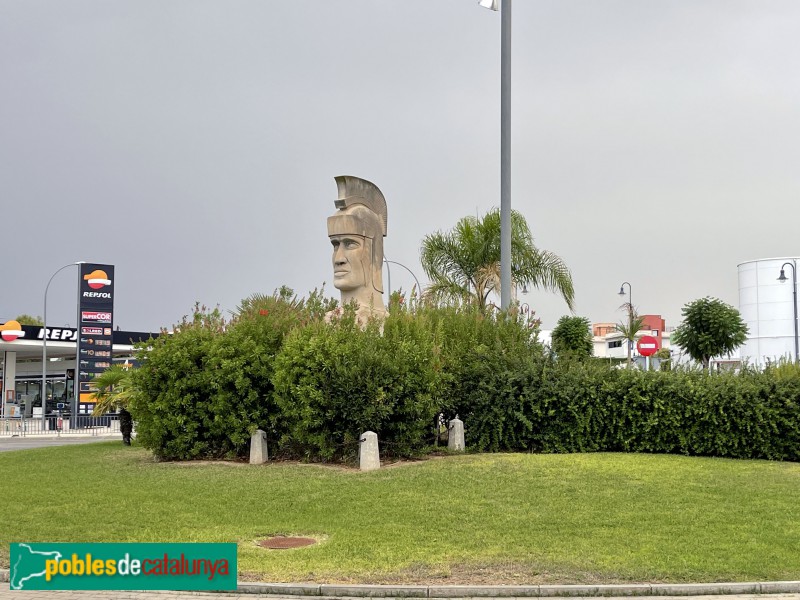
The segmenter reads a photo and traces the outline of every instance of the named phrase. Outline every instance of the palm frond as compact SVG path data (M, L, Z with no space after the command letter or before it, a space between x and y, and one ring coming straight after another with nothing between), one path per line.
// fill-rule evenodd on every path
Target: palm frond
M93 412L93 416L100 416L115 409L127 407L132 396L131 375L130 370L122 365L115 364L98 375L92 380L96 402Z
M449 299L471 297L474 303L483 310L487 304L489 295L500 289L501 217L499 209L494 208L481 218L469 216L459 220L453 230L448 232L438 231L424 238L421 249L420 262L432 283L428 291L431 298ZM551 252L540 250L535 247L529 227L523 215L515 210L511 212L512 237L512 279L517 284L559 293L564 298L570 310L574 310L574 287L570 271L562 259Z
M620 322L616 324L616 330L622 334L624 339L633 342L635 339L636 334L643 330L645 318L638 315L634 312L629 320Z

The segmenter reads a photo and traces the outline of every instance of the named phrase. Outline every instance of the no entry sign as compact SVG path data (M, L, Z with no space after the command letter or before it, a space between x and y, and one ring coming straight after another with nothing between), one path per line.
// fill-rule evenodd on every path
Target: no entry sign
M637 349L642 356L648 357L653 355L659 350L659 346L657 338L647 335L640 338L637 342Z

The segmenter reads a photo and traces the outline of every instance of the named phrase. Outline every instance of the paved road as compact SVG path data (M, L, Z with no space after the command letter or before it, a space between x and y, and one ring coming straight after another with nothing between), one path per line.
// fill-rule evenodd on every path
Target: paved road
M121 442L121 434L113 434L115 435L97 436L73 435L63 435L59 437L50 436L0 437L0 452L55 446L92 443L102 441L116 440Z
M43 600L51 598L55 600L209 600L249 600L260 597L275 600L302 600L304 596L288 596L266 595L247 593L216 593L194 592L158 592L64 591L33 592L17 591L10 591L7 583L2 583L0 587L0 600ZM676 596L644 596L638 598L657 600L800 600L800 594L756 594L750 595ZM604 596L601 600L632 600L631 596L617 598ZM597 596L592 598L573 597L569 600L598 600ZM333 597L325 597L324 600L332 600ZM447 600L467 600L453 598ZM507 597L502 600L513 600Z
M8 583L0 584L0 600L142 600L251 600L260 596L254 594L187 592L162 591L154 592L97 591L10 591ZM302 596L285 597L285 600L302 600ZM279 596L268 596L274 600L284 600ZM680 600L688 600L684 598Z

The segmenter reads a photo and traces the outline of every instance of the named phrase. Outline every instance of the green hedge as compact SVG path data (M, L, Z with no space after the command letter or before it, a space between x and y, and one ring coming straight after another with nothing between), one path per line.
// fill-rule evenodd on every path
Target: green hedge
M249 436L257 427L267 431L272 453L311 460L337 460L355 457L360 433L370 429L378 433L383 454L406 456L425 452L434 440L436 415L464 420L467 448L476 451L583 452L598 451L651 452L745 458L800 459L800 370L792 364L757 372L708 374L691 371L644 372L615 369L598 361L556 360L535 341L528 321L496 318L465 310L418 307L411 313L399 302L381 329L375 324L363 331L354 325L351 311L332 325L322 321L331 304L315 293L306 301L296 301L287 289L278 294L245 302L234 319L226 323L216 311L198 311L171 335L162 336L142 353L142 366L133 374L135 397L131 405L140 442L162 459L247 456Z
M549 362L539 370L534 361L522 369L513 365L503 373L496 359L485 376L495 394L492 419L478 418L466 423L469 443L476 450L498 450L558 452L612 451L674 453L722 457L797 460L800 456L800 371L778 379L772 371L708 374L693 371L647 372L611 369L589 362ZM465 403L480 406L486 403L486 392L479 387ZM507 431L510 422L514 431Z

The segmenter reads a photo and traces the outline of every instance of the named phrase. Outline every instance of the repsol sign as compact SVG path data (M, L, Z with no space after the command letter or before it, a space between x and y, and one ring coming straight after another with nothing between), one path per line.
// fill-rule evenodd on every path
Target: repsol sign
M47 340L66 341L75 341L77 338L77 330L69 328L47 328ZM44 336L44 327L38 336L41 340Z
M87 291L82 292L82 297L87 298L96 298L111 299L112 296L110 292L103 292Z
M77 330L72 328L48 327L46 330L48 341L77 341L78 337ZM21 327L25 333L24 339L31 339L42 340L45 335L45 328L37 326L29 326L25 325Z

